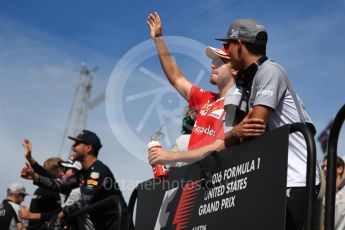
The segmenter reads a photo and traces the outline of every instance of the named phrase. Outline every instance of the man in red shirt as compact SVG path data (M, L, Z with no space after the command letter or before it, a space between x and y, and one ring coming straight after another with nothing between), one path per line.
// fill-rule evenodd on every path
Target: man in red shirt
M217 93L206 91L197 87L187 80L177 65L172 59L162 35L162 28L160 18L157 12L149 15L147 23L150 29L151 37L154 41L163 70L170 83L179 93L183 97L189 102L189 106L197 111L197 118L193 128L188 148L188 151L176 151L172 152L164 149L154 148L149 151L149 162L153 165L160 163L166 163L182 161L183 162L194 162L200 160L213 151L224 149L224 132L223 121L225 113L224 110L224 97L229 97L231 102L235 97L239 97L235 101L240 102L241 95L235 84L235 78L237 71L233 69L230 62L228 53L223 49L218 49L211 47L207 47L206 53L212 60L211 66L212 72L210 78L210 83L218 87L219 92ZM258 119L249 119L245 118L247 122L245 126L244 132L253 133L253 135L258 135L265 131L265 127L262 120Z

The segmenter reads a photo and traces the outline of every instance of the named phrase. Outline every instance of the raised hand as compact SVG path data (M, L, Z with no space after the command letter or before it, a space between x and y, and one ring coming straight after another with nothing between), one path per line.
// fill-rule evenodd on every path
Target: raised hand
M155 39L162 36L162 28L161 21L160 17L157 12L153 12L155 13L151 13L148 17L147 24L149 26L150 30L151 38L154 39Z
M32 166L35 162L35 161L32 156L32 146L31 141L27 138L25 138L23 142L24 152L25 157Z
M26 158L31 157L31 154L32 148L30 140L27 138L25 138L23 144L24 149L24 153Z

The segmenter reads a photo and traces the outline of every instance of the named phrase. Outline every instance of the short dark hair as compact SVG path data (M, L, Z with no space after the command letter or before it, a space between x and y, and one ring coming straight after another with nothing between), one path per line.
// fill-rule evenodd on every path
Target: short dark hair
M266 46L268 38L267 33L263 31L257 34L255 43L242 42L247 49L249 53L256 55L266 55Z
M100 148L97 147L92 145L92 150L93 148L92 152L92 156L93 154L97 159Z

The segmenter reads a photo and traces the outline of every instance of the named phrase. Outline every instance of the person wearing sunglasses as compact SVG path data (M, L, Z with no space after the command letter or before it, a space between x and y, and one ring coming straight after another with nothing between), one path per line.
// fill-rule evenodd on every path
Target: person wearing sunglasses
M231 57L230 61L233 67L238 70L237 84L247 96L248 109L252 109L250 118L262 119L267 126L268 130L274 129L284 125L299 122L303 122L309 127L311 132L315 135L315 128L301 101L297 96L288 79L288 75L284 68L273 60L267 58L266 53L266 47L268 39L268 35L265 27L260 23L252 19L238 19L231 23L226 36L222 38L216 39L225 43L224 47ZM287 197L286 223L286 230L300 230L304 226L306 199L306 178L307 150L304 138L299 132L289 135L288 160L287 185L286 193ZM226 134L225 141L226 146L231 146L231 142L235 139L246 138L246 135L241 132L243 123L241 122ZM320 185L320 174L318 170L316 172L316 184Z

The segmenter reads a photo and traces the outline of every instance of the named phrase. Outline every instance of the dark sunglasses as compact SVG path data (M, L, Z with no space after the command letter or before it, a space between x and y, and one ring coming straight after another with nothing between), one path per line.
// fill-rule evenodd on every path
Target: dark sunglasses
M88 144L82 141L75 141L74 145L72 146L78 146L80 144L86 144L86 145Z
M235 40L228 40L227 43L223 43L223 46L226 51L228 51L231 44L235 44L238 42Z

